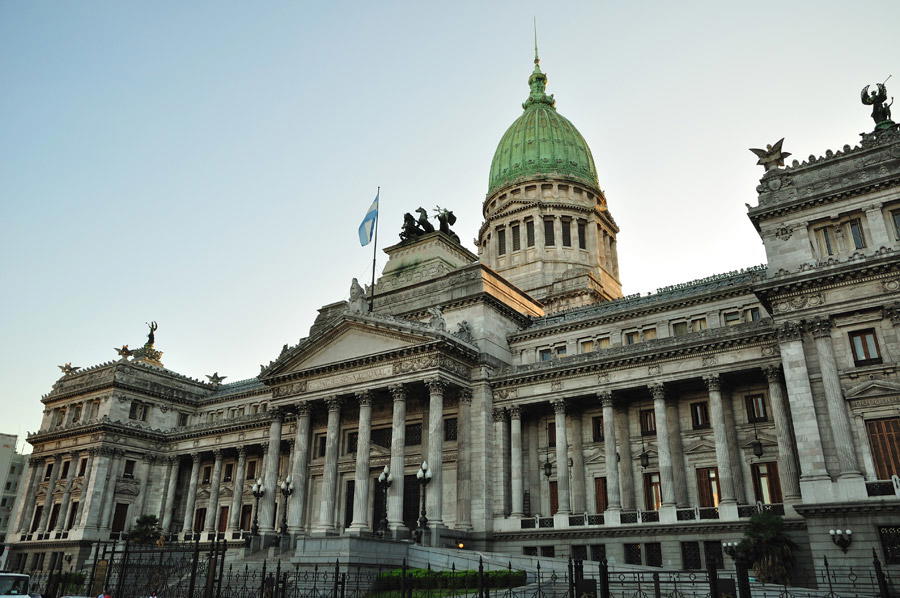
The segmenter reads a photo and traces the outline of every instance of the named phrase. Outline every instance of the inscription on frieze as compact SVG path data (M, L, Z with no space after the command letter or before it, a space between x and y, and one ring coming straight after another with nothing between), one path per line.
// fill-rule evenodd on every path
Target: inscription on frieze
M385 365L366 369L313 379L307 380L307 390L311 392L364 382L382 378L391 377L394 373L394 368L392 364Z

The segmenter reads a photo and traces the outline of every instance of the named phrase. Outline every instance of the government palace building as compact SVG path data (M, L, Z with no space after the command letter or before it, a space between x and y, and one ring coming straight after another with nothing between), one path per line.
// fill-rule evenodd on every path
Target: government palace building
M723 543L741 539L750 517L761 510L782 514L801 567L811 567L823 557L870 568L874 551L894 576L900 571L900 133L885 105L873 124L864 106L850 116L866 129L857 144L786 164L781 142L757 151L762 174L748 218L764 244L768 263L658 289L657 293L622 296L614 202L601 189L591 149L545 90L547 79L536 59L522 113L504 133L494 154L476 247L465 247L450 229L453 217L431 224L426 212L406 217L400 242L384 249L388 259L371 295L354 280L349 299L322 305L308 334L293 346L276 347L255 378L227 383L217 374L200 381L167 368L152 324L147 343L134 351L123 346L115 360L84 368L62 366L63 374L44 397L41 428L27 437L33 449L7 536L8 567L25 570L83 567L97 541L122 538L142 515L156 516L170 541L249 538L254 546L298 547L315 536L372 536L520 555L570 557L683 569L734 565L723 554ZM417 533L423 488L427 527ZM853 535L842 549L832 529Z

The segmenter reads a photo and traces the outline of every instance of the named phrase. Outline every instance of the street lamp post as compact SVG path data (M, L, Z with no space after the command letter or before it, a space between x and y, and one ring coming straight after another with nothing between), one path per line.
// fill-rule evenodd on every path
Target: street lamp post
M428 520L426 516L426 487L432 478L432 473L428 466L427 462L423 461L422 465L416 474L417 480L420 485L421 506L417 529L415 531L416 541L421 544L423 543L424 534L427 527Z
M259 502L265 493L265 489L261 479L257 479L250 490L255 499L254 517L251 529L251 534L254 536L258 535L259 531L258 512Z
M287 517L288 499L293 493L294 489L292 483L291 477L289 474L286 479L281 483L280 488L282 494L284 498L282 508L282 516L281 535L287 535Z
M382 493L384 506L384 516L379 523L379 535L383 537L387 536L388 530L387 494L389 486L391 486L393 479L388 465L385 465L384 469L377 479L378 487Z

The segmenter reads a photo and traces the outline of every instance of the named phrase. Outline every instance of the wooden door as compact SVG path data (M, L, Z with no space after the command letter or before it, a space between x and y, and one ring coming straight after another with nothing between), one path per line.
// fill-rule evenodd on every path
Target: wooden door
M198 508L195 512L193 531L195 532L199 532L203 530L205 523L206 512L206 508Z
M557 512L559 507L558 500L558 488L557 481L549 481L550 505L550 514L553 515Z
M714 507L718 506L719 497L718 472L716 467L711 467L707 468L697 468L696 473L697 477L698 497L699 507Z
M597 477L594 479L595 483L595 504L597 513L602 513L608 508L608 500L606 478L604 477Z
M221 506L219 510L217 529L218 532L225 532L228 524L229 506Z
M900 475L900 418L890 418L866 421L866 425L878 480L888 480L893 475Z
M126 503L116 503L112 524L111 532L119 532L124 531L126 522L129 505Z
M344 511L345 512L344 523L344 528L349 528L353 519L353 507L355 491L355 480L347 480L346 485Z
M252 515L253 505L246 504L241 507L240 529L247 531L251 529L252 525Z

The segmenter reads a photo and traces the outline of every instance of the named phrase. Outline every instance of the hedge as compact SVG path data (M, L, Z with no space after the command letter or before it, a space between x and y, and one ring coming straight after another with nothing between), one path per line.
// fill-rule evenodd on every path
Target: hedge
M477 570L452 571L432 571L427 569L409 568L406 572L406 589L428 589L455 588L466 589L477 588L479 584ZM484 572L484 587L489 588L505 588L522 586L526 584L527 577L525 571L496 570ZM389 590L397 590L401 588L403 571L401 568L382 572L377 576L372 589L376 591Z

